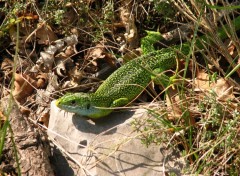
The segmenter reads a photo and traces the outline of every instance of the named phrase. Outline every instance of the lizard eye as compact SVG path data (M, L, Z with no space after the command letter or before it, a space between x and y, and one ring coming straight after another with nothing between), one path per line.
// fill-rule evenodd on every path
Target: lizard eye
M76 103L75 99L74 101L73 99L71 102L72 105L75 105Z

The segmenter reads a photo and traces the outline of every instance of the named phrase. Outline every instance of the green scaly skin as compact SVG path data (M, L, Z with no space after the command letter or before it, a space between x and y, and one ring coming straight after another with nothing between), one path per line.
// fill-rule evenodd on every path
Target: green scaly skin
M158 68L160 68L164 71L169 69L175 66L176 62L176 52L171 49L164 49L142 56L130 61L121 67L107 78L100 86L95 93L81 93L67 94L62 97L56 101L56 105L61 109L81 115L87 116L91 118L98 118L103 117L111 113L114 108L123 106L129 103L139 95L146 87L150 82L153 75L153 71Z
M106 116L112 112L116 107L124 106L128 104L137 97L138 97L150 82L154 76L153 72L154 73L157 69L157 74L172 68L176 65L176 58L182 55L177 54L176 50L180 50L180 47L183 55L187 55L190 50L190 45L191 44L187 43L181 46L177 46L170 48L165 48L157 51L153 51L154 49L153 44L162 38L161 37L160 33L147 31L148 34L141 42L144 55L130 61L121 67L117 70L104 81L95 93L79 93L67 94L60 98L56 102L56 106L63 110L96 119ZM237 21L235 26L236 30L240 28L240 17L236 18ZM167 86L168 82L161 80L160 76L160 82L163 86ZM201 42L197 41L196 40L196 44L201 47ZM206 41L207 37L202 37L201 39ZM220 35L225 37L227 36L220 33L219 37ZM223 32L223 30L221 29L218 31Z

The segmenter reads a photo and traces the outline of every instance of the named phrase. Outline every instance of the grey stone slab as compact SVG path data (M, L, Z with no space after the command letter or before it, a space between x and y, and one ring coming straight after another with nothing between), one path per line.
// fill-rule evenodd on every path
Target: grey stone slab
M70 161L70 165L63 167L61 159L56 160L61 167L55 169L58 175L80 175L112 176L130 176L134 175L141 176L147 176L162 175L167 172L172 172L179 176L184 165L177 152L165 148L165 146L151 145L148 148L142 144L139 138L139 134L135 132L131 125L132 120L135 118L146 118L147 114L145 110L141 109L134 111L122 111L113 113L107 117L97 120L93 120L60 110L55 105L52 101L48 134L50 138L55 140L59 146L73 158L75 162ZM78 162L78 167L72 164Z

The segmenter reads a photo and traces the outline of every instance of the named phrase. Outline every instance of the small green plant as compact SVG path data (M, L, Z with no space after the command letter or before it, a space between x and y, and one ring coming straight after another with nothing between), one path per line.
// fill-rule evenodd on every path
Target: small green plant
M53 16L54 16L55 23L57 24L61 24L62 20L63 20L63 16L65 12L64 10L60 9L59 9L55 11Z
M110 1L106 1L106 4L103 8L103 17L104 15L103 19L109 21L107 20L112 21L114 17L114 4L113 0L108 0Z
M175 12L174 8L172 8L172 4L167 0L150 0L150 3L151 1L154 5L153 9L157 10L155 11L162 15L164 15L164 18L167 19L172 18L170 17L174 16Z

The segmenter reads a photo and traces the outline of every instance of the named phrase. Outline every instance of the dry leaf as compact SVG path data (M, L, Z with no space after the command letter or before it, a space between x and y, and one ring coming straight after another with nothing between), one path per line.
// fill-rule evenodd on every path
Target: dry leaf
M56 68L55 66L56 74L61 77L66 77L67 71L68 70L72 70L73 60L69 58L65 57L65 53L63 56L62 54L64 53L58 55L58 57L57 55L55 60Z
M56 35L52 30L50 26L45 23L43 23L39 25L40 27L38 28L36 32L36 36L39 40L38 39L38 44L43 44L47 45L51 43L53 41L57 40L57 36Z
M95 60L100 58L104 58L105 56L105 48L101 45L103 44L97 44L96 47L92 48L94 49L89 50L88 55L87 53L87 58L88 60L92 59L90 60Z
M69 57L74 54L75 54L75 51L73 47L72 46L68 46L65 51L65 55L68 57Z
M202 70L198 72L196 79L194 83L195 83L195 91L200 91L198 90L202 91L206 90L210 90L210 88L209 75Z
M182 114L182 110L180 108L179 104L180 100L178 95L176 94L178 93L176 89L173 89L170 87L167 92L166 100L166 104L171 113L169 115L168 113L168 118L172 120L172 119L176 119L180 118Z
M1 70L3 70L7 72L11 71L13 66L13 61L12 60L8 58L4 58L1 64Z
M9 82L10 82L12 78L12 74L13 62L12 60L8 58L4 58L1 64L1 67L0 68L2 72L1 75L3 72L4 78L5 80ZM1 79L3 78L2 76Z
M36 63L41 71L45 72L49 72L47 71L52 70L52 66L54 61L54 55L50 53L46 52L42 51L44 52L40 52L40 57L37 61Z
M126 30L126 33L124 35L126 41L128 45L128 49L131 50L134 48L137 48L138 44L138 33L137 28L135 24L135 18L132 12L133 4L130 0L126 0L128 1L121 1L122 8L121 6L120 11L120 17L121 21L124 25Z
M217 99L223 101L225 101L230 100L235 98L234 94L233 93L233 86L232 86L223 78L221 78L217 80L217 82L212 85L212 87L215 92L217 96Z
M85 68L85 71L90 72L93 72L97 69L95 69L98 65L96 61L98 60L96 59L103 59L111 66L115 66L115 62L113 61L115 61L114 57L110 54L105 52L105 47L100 43L101 44L97 44L95 48L89 50L87 56L86 54L86 59L91 61L91 65L95 66L91 68L90 67L86 68L90 70L88 71Z
M36 82L37 88L43 88L47 85L48 75L46 73L42 73L40 74L36 77L37 79L37 84Z
M74 46L78 43L78 40L76 35L72 35L52 42L52 44L45 49L45 51L40 52L40 58L37 60L36 65L37 63L37 68L43 72L47 72L52 69L54 61L58 67L59 64L63 64L64 65L60 67L65 67L65 64L67 63L60 63L61 62L67 58L69 57L67 56L74 54L75 52ZM72 59L67 59L70 60ZM64 51L65 49L65 53Z
M34 90L34 87L36 87L36 81L29 76L28 75L15 73L14 89L13 94L14 97L18 102L23 103L24 103L26 98L32 94Z
M232 44L229 46L228 47L228 51L231 56L234 54L234 51L236 47Z
M49 108L41 107L40 106L37 110L36 114L38 118L38 122L42 123L43 124L47 127L48 127L49 119Z
M79 85L80 82L83 78L84 73L81 69L80 71L77 67L75 67L69 71L69 75L71 79L71 84L74 85Z
M221 78L217 79L218 80L214 83L210 83L209 80L209 75L203 71L200 71L197 76L195 83L195 91L203 91L208 94L210 92L213 90L216 93L218 101L219 100L226 101L234 98L233 92L233 88L225 79Z

